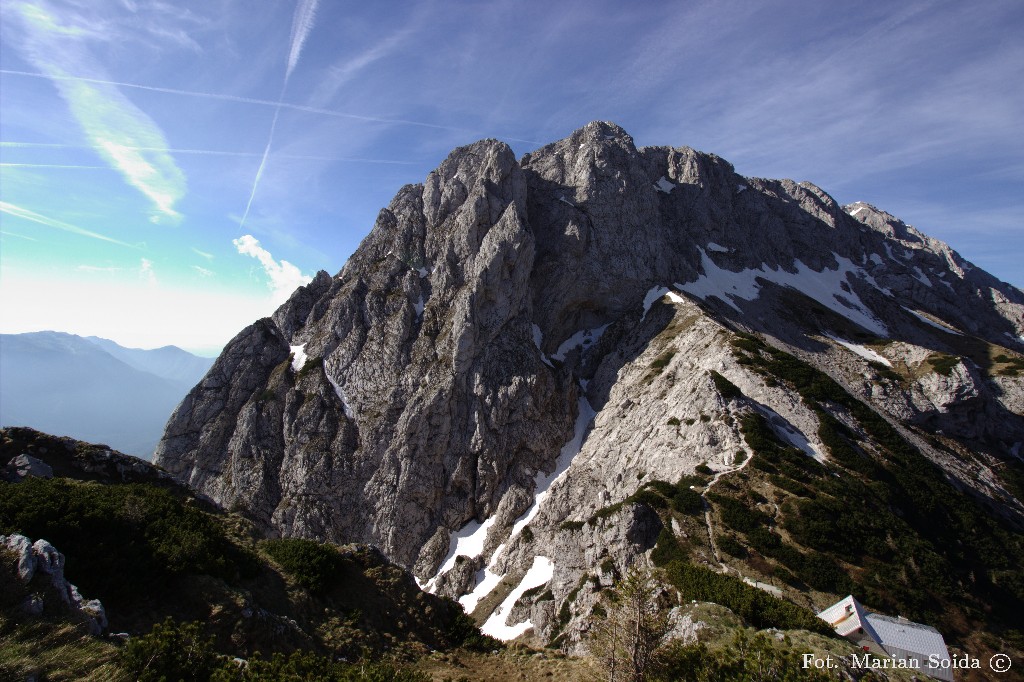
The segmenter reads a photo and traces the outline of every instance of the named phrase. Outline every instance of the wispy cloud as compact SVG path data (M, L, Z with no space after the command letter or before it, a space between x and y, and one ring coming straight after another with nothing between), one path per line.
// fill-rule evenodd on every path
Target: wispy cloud
M210 253L201 250L195 247L190 247L193 252L207 260L214 260L214 255Z
M380 159L360 157L310 155L279 153L274 156L279 159L378 164L409 165L421 165L421 162L396 159ZM261 152L225 150L168 148L163 150L173 154L188 155L237 157L251 157L262 156ZM0 148L25 149L92 149L88 146L59 143L39 143L12 141L0 141ZM34 163L0 162L0 167L58 168L104 169L110 166L86 165L39 164ZM135 147L135 151L157 151L156 149Z
M131 248L138 248L137 246L85 229L69 223L45 216L30 210L4 201L0 201L0 212L39 224L83 236Z
M185 176L166 151L168 144L162 132L154 121L111 84L66 78L73 72L103 73L86 43L86 37L97 31L88 18L63 11L59 18L46 2L35 3L21 2L15 4L11 16L15 17L18 25L10 31L20 52L54 83L94 150L124 177L126 182L147 197L154 205L156 218L178 218L174 205L185 194Z
M35 242L39 240L28 236L10 232L6 231L0 231L0 236L14 237Z
M0 168L36 168L59 169L70 169L107 170L110 166L90 165L58 164L15 163L4 162L0 164Z
M203 278L209 278L215 275L214 271L197 265L190 266Z
M114 266L97 266L85 264L82 264L75 267L76 271L94 273L111 273L123 271L123 268Z
M232 241L239 253L257 259L261 265L269 280L268 284L272 292L272 297L275 303L283 303L293 292L296 288L310 282L313 278L303 274L296 266L285 260L276 261L270 253L260 245L259 241L251 235L245 235Z
M397 49L406 44L416 29L411 26L407 26L383 40L376 42L368 49L353 57L349 57L331 66L311 97L311 101L316 104L324 104L330 101L346 83L350 81L371 65L380 60L393 54Z
M157 284L157 278L154 270L152 261L146 258L141 258L138 273L139 278L149 286L153 286Z
M177 95L257 105L313 114L347 119L364 122L411 126L455 132L470 135L481 132L470 128L438 124L411 119L362 115L321 107L303 105L279 100L271 100L227 94L172 88L68 74L60 75L50 75L21 70L0 69L0 74L4 74L34 78L45 78L56 81L61 80L68 80Z
M318 0L299 0L293 18L289 53L285 81L287 82L298 63L305 42L315 22Z

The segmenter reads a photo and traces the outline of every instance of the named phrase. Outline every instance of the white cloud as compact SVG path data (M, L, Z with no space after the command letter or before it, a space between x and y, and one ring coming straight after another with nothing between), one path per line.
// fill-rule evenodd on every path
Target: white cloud
M96 266L85 264L81 264L76 267L76 270L81 272L98 273L112 273L121 271L123 268L112 266Z
M198 255L208 260L214 260L214 255L210 253L200 250L194 247L191 247L191 250Z
M148 286L155 286L157 283L156 275L153 269L152 261L146 258L141 258L140 265L138 272L139 278L143 280Z
M192 267L201 277L206 278L212 277L216 274L211 270L207 269L197 265L193 265Z
M7 31L23 56L52 80L96 152L130 184L149 199L155 207L154 217L178 219L174 204L184 196L186 183L184 175L167 151L167 141L155 122L110 83L68 78L70 74L86 73L103 75L103 71L87 45L88 40L103 32L94 19L65 11L50 11L45 1L34 4L22 2L13 5L17 26Z
M276 261L268 251L262 247L257 239L251 235L245 235L232 241L240 254L251 256L259 261L269 279L268 284L272 292L272 299L277 304L283 303L298 287L309 283L313 278L305 275L294 265L285 260Z

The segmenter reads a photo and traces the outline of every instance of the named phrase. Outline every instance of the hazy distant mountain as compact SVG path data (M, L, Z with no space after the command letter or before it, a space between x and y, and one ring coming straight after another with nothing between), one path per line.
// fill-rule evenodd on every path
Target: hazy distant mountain
M150 350L123 347L113 341L94 336L84 338L100 347L115 358L136 369L176 382L187 384L190 389L206 372L212 364L213 358L199 357L172 345Z
M59 332L45 332L0 335L0 424L7 426L28 426L54 433L105 444L127 453L150 459L168 417L193 384L203 376L213 360L198 357L172 346L152 350L128 349L106 339L86 338Z

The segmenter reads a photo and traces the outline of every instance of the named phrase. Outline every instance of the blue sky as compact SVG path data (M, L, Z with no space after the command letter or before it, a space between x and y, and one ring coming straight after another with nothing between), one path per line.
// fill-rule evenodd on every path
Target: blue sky
M614 120L641 145L687 145L723 156L745 175L811 180L844 203L867 200L948 243L976 264L1019 287L1024 283L1024 4L1013 0L981 2L571 2L358 2L299 0L172 2L137 0L0 0L0 332L52 329L105 336L127 345L150 347L169 343L212 352L318 270L338 271L400 185L421 181L454 147L488 136L503 139L520 155L594 120Z

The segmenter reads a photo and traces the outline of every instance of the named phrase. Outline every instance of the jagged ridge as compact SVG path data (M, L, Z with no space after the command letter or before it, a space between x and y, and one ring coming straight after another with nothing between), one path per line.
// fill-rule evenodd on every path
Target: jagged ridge
M832 455L819 434L820 418L790 387L766 381L737 362L728 343L734 330L756 332L828 373L848 391L874 405L959 486L978 493L1009 518L1021 518L1019 462L1024 391L1014 369L1024 346L1024 294L971 265L946 246L865 203L842 207L812 184L741 177L725 160L687 148L635 147L629 135L613 124L594 123L517 161L508 146L491 139L455 150L422 184L403 187L338 276L321 273L274 314L240 333L170 419L155 461L221 505L245 508L267 533L373 543L437 591L454 597L477 589L466 603L486 617L515 586L546 585L556 599L506 604L494 627L528 620L546 638L555 628L557 607L571 592L581 607L571 614L577 640L587 614L577 584L606 555L619 570L652 547L662 522L635 505L624 507L617 522L568 536L560 524L580 520L635 493L646 477L673 481L704 462L722 476L736 468L745 408L722 400L708 374L712 369L732 380L793 443L823 461ZM668 420L691 421L693 428L677 429ZM298 368L290 360L295 354L309 358Z

